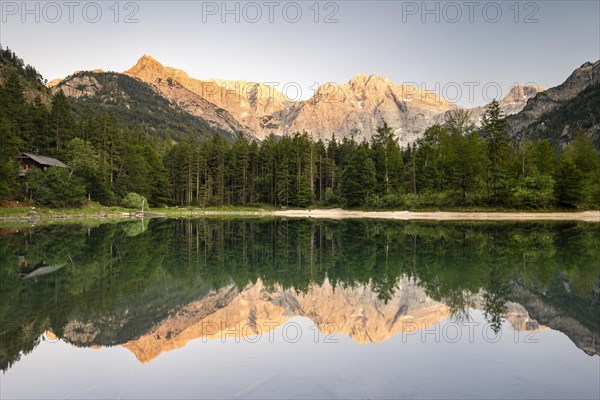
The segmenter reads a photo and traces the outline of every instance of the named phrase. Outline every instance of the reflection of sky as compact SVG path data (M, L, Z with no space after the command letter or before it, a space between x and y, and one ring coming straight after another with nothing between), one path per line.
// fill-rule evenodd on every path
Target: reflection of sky
M470 344L468 328L464 327L460 341L452 343L441 340L437 344L434 334L399 335L379 344L360 345L343 335L336 335L337 343L323 344L323 335L315 344L312 320L305 318L293 318L287 323L297 323L304 336L296 343L288 343L283 338L283 326L274 331L272 343L266 334L256 343L197 339L184 348L164 353L148 364L140 364L131 352L121 347L104 348L99 350L75 348L61 341L56 343L44 342L1 376L1 397L93 398L196 398L203 397L298 398L302 397L333 398L365 397L378 398L402 397L445 398L467 397L518 398L599 398L598 375L600 371L600 356L590 357L580 350L562 333L551 330L538 331L534 337L539 343L525 343L523 333L515 343L514 331L505 324L500 340L494 344L482 340L484 320L480 312L474 311L472 320L480 325L474 328L474 341ZM454 335L453 328L445 328L446 321L439 325L439 331ZM290 338L295 329L287 328Z
M359 72L380 74L398 83L405 82L424 83L429 88L442 90L455 81L463 90L456 102L463 105L479 105L483 102L481 86L475 92L474 103L469 102L467 82L483 84L497 82L504 92L515 83L536 83L545 87L556 86L585 61L600 59L600 3L596 1L551 1L521 2L518 15L512 2L500 2L502 15L496 23L490 23L495 17L488 7L484 19L483 2L473 12L472 23L469 8L461 7L459 19L455 10L441 8L444 2L429 2L429 7L441 7L432 15L425 14L424 2L382 1L358 1L334 2L339 8L334 16L338 23L322 23L326 14L335 10L320 3L319 23L314 24L314 10L309 8L314 2L300 2L303 14L297 23L288 23L283 17L283 7L290 2L279 2L280 7L273 12L273 23L268 22L269 9L261 8L262 17L255 23L245 22L242 16L238 24L234 15L226 16L223 24L219 9L217 15L207 15L203 23L203 8L208 2L137 1L136 23L122 24L125 15L135 9L120 9L116 24L112 1L101 2L103 14L96 24L87 22L81 16L85 0L75 9L73 23L68 23L68 8L55 23L45 22L40 8L40 23L34 22L35 15L23 17L21 9L0 25L0 43L12 48L27 62L38 68L45 78L63 77L76 70L97 68L119 71L129 68L145 52L162 62L185 70L195 77L233 79L287 83L299 82L304 99L308 97L315 82L344 82ZM240 2L238 15L253 18L248 9L244 15ZM408 3L418 4L419 10L409 10ZM22 2L2 1L3 5L13 3L21 7ZM523 23L529 15L532 23ZM454 98L454 93L444 93Z

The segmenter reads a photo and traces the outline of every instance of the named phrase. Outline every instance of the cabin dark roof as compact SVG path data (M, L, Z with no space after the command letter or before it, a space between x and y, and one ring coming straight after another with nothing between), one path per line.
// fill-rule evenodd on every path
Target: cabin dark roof
M17 158L21 159L25 158L29 158L41 165L46 166L51 166L67 168L68 166L56 159L31 153L23 153Z

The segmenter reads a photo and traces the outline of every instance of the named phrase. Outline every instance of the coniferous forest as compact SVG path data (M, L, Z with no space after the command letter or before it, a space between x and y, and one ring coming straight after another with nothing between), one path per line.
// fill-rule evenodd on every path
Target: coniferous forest
M0 91L0 199L26 201L50 207L80 207L88 199L104 205L133 205L141 195L153 206L245 206L266 205L278 207L340 206L397 209L442 208L545 209L587 209L600 207L600 155L584 129L565 148L557 149L547 140L515 139L509 135L502 111L495 100L487 106L481 127L472 126L467 110L450 111L445 125L432 125L417 142L407 147L400 146L391 129L384 122L370 142L357 142L351 139L316 141L304 132L282 137L271 136L260 142L241 137L233 140L205 132L189 135L179 140L124 123L112 112L76 108L61 91L52 96L43 84L41 75L8 49L0 49L1 82ZM16 154L30 152L58 158L70 168L50 168L47 172L29 171L25 179L19 176Z

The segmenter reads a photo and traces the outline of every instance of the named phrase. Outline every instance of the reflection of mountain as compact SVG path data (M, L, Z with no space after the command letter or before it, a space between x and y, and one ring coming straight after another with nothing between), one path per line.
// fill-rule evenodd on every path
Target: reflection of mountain
M515 288L514 297L525 304L530 314L542 323L567 335L574 343L579 348L589 355L600 355L599 318L597 314L600 296L600 286L596 287L594 304L590 307L570 295L568 286L564 281L545 292L527 290L522 287Z
M293 316L309 317L327 334L331 324L358 343L383 341L409 327L402 322L413 322L422 328L469 309L480 309L497 324L502 317L519 330L535 329L540 323L566 333L574 343L589 354L600 354L597 337L600 330L598 311L600 251L596 245L600 232L599 224L524 222L520 223L383 221L249 220L153 220L141 231L138 223L108 224L89 229L75 226L53 226L15 232L0 237L0 369L6 369L36 347L40 335L47 330L79 347L126 345L143 361L149 361L161 352L176 348L197 337L220 337L220 331L207 331L201 323L224 322L223 329L244 325L257 326L270 322L281 324ZM20 257L35 264L42 259L46 265L66 265L62 269L27 280L18 279Z
M334 288L329 282L313 286L305 293L279 288L267 288L261 281L249 285L239 292L233 284L222 288L184 306L162 320L138 338L126 342L122 345L132 351L141 363L149 362L163 352L183 347L191 340L199 338L216 339L264 335L287 322L292 317L301 316L310 318L324 334L345 334L358 343L375 343L387 340L397 334L427 328L451 316L450 308L445 304L432 300L414 280L402 277L395 295L386 304L368 286L346 287L339 285ZM86 324L73 320L66 325L62 339L84 346L94 343L97 335L107 329L103 321ZM545 328L531 318L524 307L515 303L509 303L507 312L504 316L513 328L522 331L531 331ZM474 295L474 302L480 302L480 295Z
M227 297L235 290L231 287L223 288L213 295L187 305L171 317L161 322L145 335L124 345L133 352L140 361L147 363L163 351L181 347L190 340L201 337L212 339L234 334L238 337L249 336L270 331L294 316L304 316L313 320L320 330L326 334L335 333L347 334L358 343L379 342L388 339L398 333L426 327L447 318L450 314L448 306L430 299L423 289L413 281L403 278L396 294L387 304L380 300L372 290L364 286L354 288L339 286L334 288L327 282L320 286L315 285L306 293L297 293L293 290L269 289L260 282L246 287L221 308L215 307L215 298Z

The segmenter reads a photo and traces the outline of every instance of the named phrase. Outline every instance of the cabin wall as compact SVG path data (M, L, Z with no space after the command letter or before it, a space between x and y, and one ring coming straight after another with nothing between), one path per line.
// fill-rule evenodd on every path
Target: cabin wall
M21 158L23 159L19 159L20 163L19 169L22 171L26 171L35 168L45 171L47 170L47 166L44 166L38 163L31 159L25 158Z

